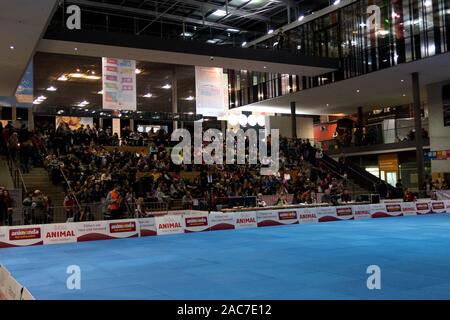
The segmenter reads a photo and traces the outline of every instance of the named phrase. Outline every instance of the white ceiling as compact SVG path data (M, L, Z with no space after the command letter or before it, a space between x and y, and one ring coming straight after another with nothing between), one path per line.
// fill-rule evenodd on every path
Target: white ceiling
M275 63L217 57L212 60L210 56L163 51L103 45L55 40L42 39L39 44L37 50L43 52L65 54L98 57L113 57L125 59L132 59L140 61L145 61L174 64L197 66L215 67L219 67L238 70L247 70L288 74L295 74L309 76L319 75L333 71L334 69ZM218 47L218 50L226 50L226 48L222 48Z
M343 114L356 113L358 107L362 107L366 110L372 110L377 107L397 106L413 102L412 87L412 72L418 72L420 77L421 95L422 102L427 98L426 85L450 79L450 52L417 61L403 64L376 72L323 86L298 92L273 99L260 102L238 108L243 111L279 113L290 113L290 101L296 101L297 114L323 115L328 114Z
M25 70L34 53L37 44L42 35L45 31L56 6L57 0L0 0L0 96L13 96ZM13 51L9 46L14 46Z

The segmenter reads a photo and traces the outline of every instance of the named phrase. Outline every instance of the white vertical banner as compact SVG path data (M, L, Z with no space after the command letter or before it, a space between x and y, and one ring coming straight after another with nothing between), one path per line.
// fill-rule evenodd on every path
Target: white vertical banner
M136 62L133 60L110 58L102 57L102 66L103 74L102 78L103 88L103 109L122 110L136 110L136 76L135 72L136 68Z
M196 95L196 113L205 116L216 117L221 118L225 117L225 110L224 85L223 68L205 67L200 67L196 66L195 69Z

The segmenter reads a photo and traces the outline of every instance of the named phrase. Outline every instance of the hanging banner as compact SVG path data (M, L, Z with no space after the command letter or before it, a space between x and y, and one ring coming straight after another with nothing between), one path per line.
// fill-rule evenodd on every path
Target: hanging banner
M209 229L210 231L223 230L235 229L235 225L234 222L235 220L234 213L233 213L211 212L209 215L209 225L210 225Z
M103 74L102 78L103 88L103 108L106 109L119 110L117 111L127 110L136 111L136 62L133 60L110 58L102 57L102 66Z
M205 116L221 118L225 116L225 103L223 85L223 68L203 67L196 66L195 69L196 95L196 113Z
M316 223L320 222L319 221L316 211L317 208L300 208L302 209L298 209L298 214L299 224Z
M371 216L370 205L355 205L357 206L353 206L353 212L355 221L356 220L368 219L372 217Z

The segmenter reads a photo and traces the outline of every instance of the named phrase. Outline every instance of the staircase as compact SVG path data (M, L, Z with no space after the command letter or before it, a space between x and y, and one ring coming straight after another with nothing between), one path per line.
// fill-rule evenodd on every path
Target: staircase
M48 172L44 168L36 167L32 169L31 168L30 173L23 174L23 179L28 191L32 192L36 190L40 190L44 195L48 196L51 201L51 206L55 206L58 207L63 206L64 196L65 198L64 191L62 185L54 185L49 178Z

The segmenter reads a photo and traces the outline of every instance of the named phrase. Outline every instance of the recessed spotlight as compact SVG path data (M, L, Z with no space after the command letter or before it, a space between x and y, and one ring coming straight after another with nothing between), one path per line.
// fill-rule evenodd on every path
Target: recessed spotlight
M142 69L136 68L135 70L135 74L140 74L144 71Z
M359 89L355 91L358 93L361 91Z
M406 94L403 94L403 97L406 97Z
M247 44L247 42L245 41L240 45L243 47L245 47Z
M76 51L79 49L76 47L73 49Z
M227 15L227 12L223 10L219 9L216 10L211 14L218 17L223 17Z
M190 101L194 101L192 100L196 99L192 96L190 96L186 98L186 100Z
M166 84L161 88L166 89L171 89L171 85L170 84Z
M12 50L16 49L15 48L12 44L9 48Z
M151 98L153 95L150 93L146 93L148 94L143 95L143 97L147 98Z
M302 21L305 17L303 15L299 17L298 20L298 21Z
M265 69L267 69L267 67L265 66L262 67Z
M402 79L401 82L402 82L406 81Z
M56 80L61 81L67 81L68 80L67 76L63 75L62 75Z
M102 95L103 94L103 90L101 90L96 93Z
M271 34L275 31L273 29L269 29L267 33L270 34Z
M57 88L53 87L55 86L51 86L46 89L48 91L57 91Z

